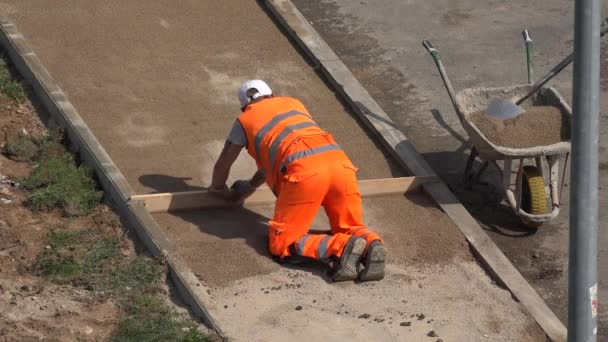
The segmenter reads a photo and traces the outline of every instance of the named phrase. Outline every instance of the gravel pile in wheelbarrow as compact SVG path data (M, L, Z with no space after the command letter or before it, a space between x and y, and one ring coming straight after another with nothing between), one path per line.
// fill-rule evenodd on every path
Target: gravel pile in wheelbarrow
M513 148L527 148L539 146L545 146L564 141L570 140L570 126L563 120L563 116L559 108L548 106L535 106L529 108L523 113L514 119L506 120L500 120L489 116L483 111L476 112L470 115L469 119L485 136L489 140L497 146Z

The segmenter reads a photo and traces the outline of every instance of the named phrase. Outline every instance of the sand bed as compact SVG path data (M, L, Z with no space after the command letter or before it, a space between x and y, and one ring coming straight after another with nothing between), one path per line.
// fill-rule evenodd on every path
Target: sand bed
M480 340L486 335L492 340L511 341L543 341L543 334L536 325L512 299L508 292L495 286L471 256L465 239L449 219L423 194L364 199L365 221L386 239L389 255L388 275L383 281L358 284L351 282L333 284L328 281L323 265L316 263L300 266L281 266L270 258L266 250L266 220L272 213L272 206L256 207L237 211L223 210L153 215L169 236L177 254L185 260L208 291L210 311L228 335L240 341L302 341L319 340L336 341L346 339L360 341L431 340L428 334L432 331L437 335L432 341L442 338L447 341ZM314 230L324 230L328 227L325 215L319 214L313 225Z
M267 221L273 212L273 206L262 206L247 209L186 212L171 214L154 214L155 219L167 233L178 255L188 262L195 274L199 274L205 284L212 287L224 286L234 281L252 276L267 274L277 270L281 267L270 258L267 249ZM390 261L404 265L416 265L441 264L456 258L471 260L466 240L445 214L433 205L424 194L405 197L395 196L364 199L364 218L366 223L386 240ZM326 216L321 210L312 226L312 230L323 231L329 228Z
M570 138L570 127L563 119L563 115L559 108L550 106L535 106L529 108L523 113L514 119L504 120L500 120L489 116L483 111L476 112L470 115L469 119L490 141L499 146L514 148L526 148L538 146L545 146L569 140Z

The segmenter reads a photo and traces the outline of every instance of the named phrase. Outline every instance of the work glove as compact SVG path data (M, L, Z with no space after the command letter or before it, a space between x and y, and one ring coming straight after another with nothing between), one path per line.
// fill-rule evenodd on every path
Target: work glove
M212 187L208 187L208 192L214 195L215 196L222 198L225 200L231 201L235 197L235 193L224 184L223 188L216 189Z
M238 180L233 183L230 189L234 194L234 201L241 202L251 195L255 192L256 188L252 186L249 180Z

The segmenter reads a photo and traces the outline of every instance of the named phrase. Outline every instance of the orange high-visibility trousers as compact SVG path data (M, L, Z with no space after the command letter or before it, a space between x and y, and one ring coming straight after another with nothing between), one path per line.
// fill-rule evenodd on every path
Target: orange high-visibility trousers
M356 174L357 170L343 151L339 150L315 155L298 160L288 165L281 180L280 191L275 206L275 215L269 223L269 247L271 254L283 258L294 254L316 259L327 259L333 256L340 257L344 248L351 236L355 235L366 239L368 244L375 240L384 241L363 224L360 192L358 190ZM310 226L320 207L323 206L330 222L331 234L308 234ZM311 148L327 143L327 137L323 136L303 137L296 143L307 145Z

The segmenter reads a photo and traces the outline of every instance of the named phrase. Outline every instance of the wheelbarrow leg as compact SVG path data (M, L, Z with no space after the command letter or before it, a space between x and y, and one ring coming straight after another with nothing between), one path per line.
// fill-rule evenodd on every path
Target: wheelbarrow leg
M472 179L473 183L479 183L482 175L488 167L489 163L488 161L484 161L482 165L478 171L473 175Z
M561 189L558 189L559 169L559 156L548 156L547 158L549 166L550 172L549 181L550 185L550 196L552 204L552 209L560 206L560 195Z
M464 173L463 183L468 184L472 182L473 178L473 174L472 170L473 164L475 160L479 154L476 148L473 146L471 150L470 154L468 158Z
M522 199L523 172L524 160L525 159L519 159L519 166L516 178L516 189L515 193L516 207L514 208L516 215L519 215Z

